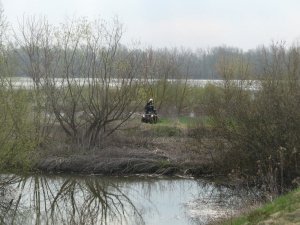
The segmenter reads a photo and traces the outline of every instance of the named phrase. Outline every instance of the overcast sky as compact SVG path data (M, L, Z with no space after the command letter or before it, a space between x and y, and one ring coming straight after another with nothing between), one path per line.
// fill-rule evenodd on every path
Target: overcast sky
M242 48L245 50L256 47L263 44L267 45L274 41L286 40L288 45L300 39L300 0L2 0L4 12L10 22L15 26L20 19L25 15L44 15L53 23L63 22L67 18L84 16L93 19L100 17L106 20L110 20L113 16L118 16L119 20L124 24L125 29L124 42L128 42L131 40L139 40L144 46L163 47L207 48L222 45L232 46Z

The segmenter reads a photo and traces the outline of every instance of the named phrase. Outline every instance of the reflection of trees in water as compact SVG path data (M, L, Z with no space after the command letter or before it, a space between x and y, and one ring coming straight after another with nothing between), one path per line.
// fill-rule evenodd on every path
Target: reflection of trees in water
M17 205L18 200L14 201L13 196L14 189L10 187L13 185L19 182L20 182L20 178L19 178L15 176L11 176L1 175L0 178L0 224L5 224L5 217L11 215L11 209L16 207Z
M202 181L197 182L187 179L148 179L139 178L138 183L136 178L121 178L77 177L73 178L67 177L52 177L40 176L24 177L10 176L4 177L0 175L0 193L4 193L0 200L0 224L8 225L19 224L25 225L30 224L50 224L74 225L85 224L99 224L103 225L108 224L122 224L126 225L131 224L145 224L144 219L149 222L156 221L163 219L177 217L171 222L175 224L179 217L181 224L203 224L219 215L230 214L241 205L244 205L246 201L253 201L253 191L249 190L243 190L239 187L236 188L220 186ZM183 208L177 211L177 208L172 208L173 204ZM170 212L168 207L175 211ZM181 210L183 214L179 215Z
M229 185L221 184L223 185L214 184L200 180L198 183L198 196L192 201L186 204L189 211L189 220L191 224L203 225L208 223L211 224L223 218L230 218L240 213L250 207L262 201L263 194L256 189L252 187L248 187L244 185L235 184Z
M10 179L1 177L1 183L0 191L5 190L8 194L9 190L16 192L9 198L1 197L0 210L0 218L1 224L81 224L144 224L143 218L136 207L123 191L116 185L110 181L92 178L80 179L66 178L68 179L50 179L46 177L41 177L37 176L25 178L11 177Z
M187 192L191 189L193 189L194 183L189 179L176 179L172 178L168 179L167 177L162 177L162 179L158 178L159 177L152 178L146 177L148 178L144 178L140 177L138 184L135 179L134 179L131 184L130 180L126 180L126 183L122 186L124 187L131 190L132 192L132 183L134 183L134 188L144 191L141 193L135 193L138 194L143 194L141 197L151 201L152 195L156 193L172 193L176 192L176 194L180 194L180 192Z
M229 205L235 208L239 208L243 206L255 204L262 201L264 197L263 193L256 188L242 184L219 184L208 182L203 182L201 179L198 183L199 190L202 190L199 193L198 199L202 199L203 201L208 200L218 203L221 205L227 206Z

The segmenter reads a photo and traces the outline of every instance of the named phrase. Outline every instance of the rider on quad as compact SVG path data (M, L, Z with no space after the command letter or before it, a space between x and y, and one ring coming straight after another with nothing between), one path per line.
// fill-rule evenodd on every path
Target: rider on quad
M153 100L151 97L148 102L146 104L144 108L145 110L145 114L149 114L154 113L155 115L156 111L154 108Z
M153 100L151 97L147 103L144 108L145 110L145 112L143 116L142 117L142 122L149 123L156 123L158 119L156 111L154 107Z

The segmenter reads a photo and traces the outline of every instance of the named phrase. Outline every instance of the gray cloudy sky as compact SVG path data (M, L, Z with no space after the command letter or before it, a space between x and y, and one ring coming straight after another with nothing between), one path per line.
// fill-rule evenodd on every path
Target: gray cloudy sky
M100 17L106 20L110 20L113 16L118 16L119 20L124 24L126 32L124 36L124 41L128 42L131 40L140 40L144 46L150 45L154 47L170 47L203 48L224 45L239 47L246 50L264 44L268 45L273 41L285 40L290 44L300 39L300 1L296 0L2 0L4 11L9 21L15 26L18 20L22 19L23 15L44 15L53 23L63 22L67 18L83 16L93 19Z

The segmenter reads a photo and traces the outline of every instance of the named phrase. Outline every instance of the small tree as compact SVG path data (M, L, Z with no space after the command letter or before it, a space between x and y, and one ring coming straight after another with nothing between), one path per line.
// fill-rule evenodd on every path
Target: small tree
M138 58L133 50L120 51L121 47L122 27L118 21L114 20L112 26L102 21L89 22L83 19L69 21L58 28L53 28L43 21L28 22L22 29L22 38L18 39L28 66L27 74L34 79L34 87L37 92L41 91L43 106L38 104L39 109L48 115L53 116L64 132L73 142L87 148L98 146L101 142L102 138L112 133L131 117L137 106L136 96L138 92L139 84L137 77L139 71Z

